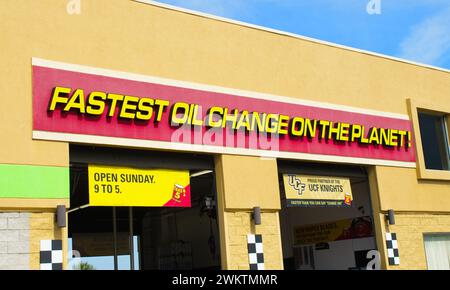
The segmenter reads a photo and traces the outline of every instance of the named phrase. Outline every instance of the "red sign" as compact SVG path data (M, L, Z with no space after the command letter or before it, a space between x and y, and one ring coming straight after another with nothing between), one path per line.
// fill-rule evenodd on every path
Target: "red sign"
M413 148L412 125L406 116L328 105L312 105L298 100L193 84L91 68L75 66L33 59L33 121L34 138L79 142L222 153L277 156L291 158L405 166L414 167L415 157Z

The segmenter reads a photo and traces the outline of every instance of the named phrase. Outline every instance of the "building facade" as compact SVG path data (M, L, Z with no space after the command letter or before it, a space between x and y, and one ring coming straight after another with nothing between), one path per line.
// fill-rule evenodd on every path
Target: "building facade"
M259 27L145 1L117 0L82 0L79 13L69 13L66 1L2 1L0 33L2 37L0 102L2 145L0 153L0 269L69 269L75 249L93 265L152 269L365 269L368 264L384 269L431 269L449 267L437 257L448 255L438 243L450 243L450 179L449 156L450 72L444 70ZM110 257L99 262L91 257Z

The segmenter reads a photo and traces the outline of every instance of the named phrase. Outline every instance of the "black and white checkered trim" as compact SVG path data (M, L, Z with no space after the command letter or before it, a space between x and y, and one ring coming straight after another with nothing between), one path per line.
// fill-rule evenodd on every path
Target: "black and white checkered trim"
M248 242L248 248L249 260L250 270L264 270L264 255L263 250L262 235L260 235L248 234L247 238Z
M40 270L63 270L63 257L62 244L62 240L40 240Z
M398 245L396 233L386 233L386 244L387 248L388 258L389 265L399 265L400 263Z

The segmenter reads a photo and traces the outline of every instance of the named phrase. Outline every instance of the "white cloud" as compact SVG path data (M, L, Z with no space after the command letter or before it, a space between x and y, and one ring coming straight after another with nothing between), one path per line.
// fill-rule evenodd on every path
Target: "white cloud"
M400 44L400 52L399 56L403 58L423 63L434 65L440 65L447 58L450 51L450 7L428 18L413 27L410 33Z

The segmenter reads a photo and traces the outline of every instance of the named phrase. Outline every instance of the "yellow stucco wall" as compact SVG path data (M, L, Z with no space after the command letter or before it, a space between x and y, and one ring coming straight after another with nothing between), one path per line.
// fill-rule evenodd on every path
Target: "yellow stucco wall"
M83 0L80 15L68 15L66 8L67 2L58 0L39 1L25 0L6 0L1 2L0 17L0 34L6 41L2 43L0 75L3 84L0 88L0 117L0 131L8 137L8 142L3 142L0 157L0 163L68 166L68 147L66 143L32 141L31 57L36 57L65 62L241 89L391 112L407 114L406 97L450 106L450 74L445 72L331 46L202 17L127 0ZM442 193L450 191L450 183L418 183L412 169L400 169L380 168L379 181L382 206L398 206L405 210L410 206L428 211L439 209L448 211L450 196ZM439 196L439 205L434 199L418 197L425 191L431 196ZM396 184L393 190L387 189L387 184ZM412 196L406 203L393 202L397 200L407 200ZM405 190L399 190L400 184L405 184Z
M230 155L224 155L221 160L221 164L223 172L223 177L224 189L226 193L224 202L227 209L250 209L257 206L266 209L280 209L280 200L279 191L277 163L275 159L265 159L257 157L236 156Z
M254 225L251 219L251 212L239 211L234 212L226 212L225 217L227 221L228 228L226 238L228 254L230 258L227 267L228 270L249 270L249 259L247 245L247 234L261 234L263 240L264 258L265 270L283 270L283 260L281 248L280 230L278 212L263 212L261 215L262 225Z
M68 166L68 145L63 143L31 141L32 112L31 97L31 56L65 62L228 87L391 112L407 114L406 97L450 106L450 78L449 73L300 39L286 36L127 0L82 0L81 15L69 15L66 10L67 1L52 0L44 1L6 0L1 3L0 16L2 20L0 27L1 38L9 40L2 44L0 75L3 81L0 90L1 97L0 102L0 131L9 138L1 144L0 159L1 163L38 164ZM406 183L415 183L411 169L398 169L406 177ZM386 174L380 177L381 182L392 182L396 177ZM434 209L431 203L427 210Z
M249 269L249 261L247 245L247 234L261 234L263 241L265 269L283 269L283 262L279 216L280 200L277 171L277 164L275 159L264 159L257 157L249 157L229 155L216 156L215 163L217 185L220 238L222 268L230 270L242 270ZM261 225L255 225L252 219L252 209L257 206L261 207ZM255 176L258 178L248 178L248 176Z
M450 181L440 181L418 180L415 169L408 169L389 167L382 167L378 166L376 170L382 210L394 209L398 211L421 211L425 212L429 211L446 212L450 212Z
M400 261L400 265L396 266L388 266L388 269L410 269L425 270L427 267L426 256L424 242L424 234L431 233L446 233L450 234L450 215L446 214L413 213L412 213L397 213L395 217L396 225L389 225L389 231L397 233Z
M30 228L29 232L30 240L30 270L40 270L40 240L63 240L63 266L66 267L67 263L67 228L58 228L55 221L55 212L32 212L30 218Z
M67 144L31 140L31 57L35 57L92 66L254 91L406 114L405 98L409 97L449 105L450 77L447 73L326 45L267 32L127 0L83 0L80 15L69 15L66 10L67 1L53 0L44 1L6 0L1 3L0 16L2 20L0 31L2 38L9 40L2 43L0 75L3 81L0 92L3 97L0 101L1 115L6 122L1 122L0 130L9 137L0 154L0 160L5 163L68 165Z
M30 0L3 0L0 4L0 34L3 38L0 71L2 82L0 89L0 133L7 138L0 151L0 163L69 166L68 144L57 142L32 141L31 57L35 57L64 62L220 86L396 113L408 114L406 98L421 100L450 107L450 73L283 35L135 2L130 0L82 0L81 15L69 15L66 11L67 1L55 0L38 1ZM382 210L391 208L404 211L450 212L450 182L430 181L418 181L415 169L376 167L379 204ZM247 219L248 209L258 201L263 208L272 211L263 215L270 223L278 218L279 199L272 195L259 195L263 186L274 195L276 164L272 163L257 170L247 172L245 177L230 178L236 165L250 166L255 160L237 160L227 159L223 165L223 195L222 230L236 219ZM52 228L35 231L36 239L52 236ZM240 237L250 229L244 226L226 238ZM233 268L242 266L240 257L239 262L227 261L228 265ZM237 192L242 187L248 194L245 198ZM242 248L238 248L235 255L242 255ZM438 229L449 231L445 225ZM268 238L269 243L278 243ZM232 213L228 208L236 208ZM233 247L228 252L235 253Z

